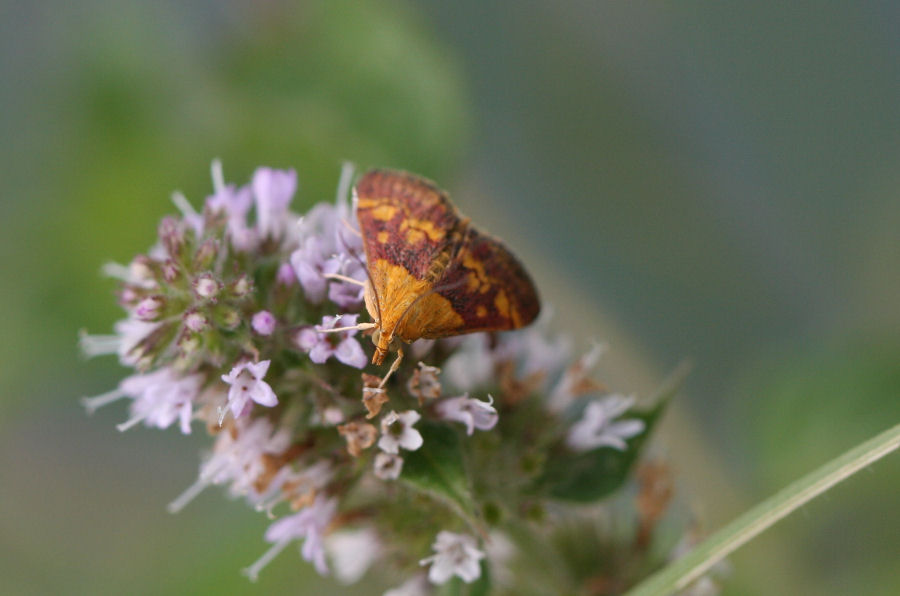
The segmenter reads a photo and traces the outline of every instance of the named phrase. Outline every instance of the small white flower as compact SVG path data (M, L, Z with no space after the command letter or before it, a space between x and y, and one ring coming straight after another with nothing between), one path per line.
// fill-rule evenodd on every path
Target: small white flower
M642 432L645 426L643 421L636 419L631 419L618 421L614 420L633 406L635 400L633 396L626 397L618 394L613 394L602 399L593 401L587 405L581 419L573 425L568 434L567 441L568 446L577 451L586 451L602 447L609 447L620 450L625 450L627 446L626 440Z
M399 455L381 452L376 455L374 461L374 472L376 477L382 480L393 480L398 479L402 471L403 460Z
M423 436L412 426L422 417L415 410L409 410L398 414L393 410L383 418L381 422L382 435L378 442L378 447L386 453L397 454L400 448L412 451L419 449L423 443Z
M475 539L470 536L446 531L440 531L432 547L437 554L420 561L420 565L431 565L428 575L429 580L434 584L443 584L456 574L466 583L470 583L479 578L481 573L480 560L485 557L485 553L477 548Z
M472 435L475 428L482 430L490 430L495 426L498 420L497 410L493 407L493 398L489 395L489 402L471 398L466 394L462 396L443 400L437 406L437 410L442 418L460 422L466 425L468 435Z
M243 362L237 365L226 375L222 375L222 380L231 385L228 392L227 406L231 408L234 417L238 418L244 413L251 400L265 406L272 407L278 403L277 397L270 386L262 380L270 366L270 359L256 363ZM224 411L220 417L220 425L224 415Z
M370 528L352 530L344 530L332 533L325 538L325 548L333 566L335 577L344 584L354 584L366 573L378 554L381 546L375 531Z

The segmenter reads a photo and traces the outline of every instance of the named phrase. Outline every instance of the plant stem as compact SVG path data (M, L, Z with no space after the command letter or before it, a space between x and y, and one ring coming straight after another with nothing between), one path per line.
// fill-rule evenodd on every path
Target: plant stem
M686 555L655 573L628 592L625 596L665 596L685 588L704 574L713 566L738 548L798 508L807 503L827 490L900 447L900 425L897 425L845 453L813 472L796 481L746 512L700 544Z

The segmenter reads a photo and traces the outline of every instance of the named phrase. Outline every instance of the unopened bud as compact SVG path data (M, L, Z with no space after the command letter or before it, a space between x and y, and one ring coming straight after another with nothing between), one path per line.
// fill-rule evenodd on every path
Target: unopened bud
M137 318L146 321L153 321L157 319L164 304L163 298L159 296L151 296L140 301L135 308L134 313Z
M252 291L252 283L247 276L242 276L233 283L231 292L237 297L242 298L246 296Z
M202 314L196 311L192 311L185 314L183 318L184 322L186 328L193 332L200 332L204 330L208 327L208 319Z
M160 240L170 257L178 260L185 245L185 240L184 235L178 220L173 217L165 217L160 223L158 230Z
M194 265L196 268L201 270L210 268L214 261L219 249L219 244L217 240L212 238L209 238L202 243L197 250L194 257Z
M194 281L194 291L197 296L204 299L210 299L215 297L220 288L219 284L210 274L203 274Z
M225 309L220 312L219 317L221 322L221 326L227 329L235 329L240 325L241 319L239 313L233 309Z

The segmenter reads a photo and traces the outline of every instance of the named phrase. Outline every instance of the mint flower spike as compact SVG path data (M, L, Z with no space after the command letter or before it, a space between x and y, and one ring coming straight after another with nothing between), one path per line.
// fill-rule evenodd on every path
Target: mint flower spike
M296 171L257 168L248 184L227 184L217 160L210 167L214 186L199 210L178 192L172 196L179 212L159 223L157 243L125 265L107 264L103 271L120 282L116 296L125 313L110 335L82 335L79 341L86 355L113 355L133 371L113 391L81 400L88 412L127 397L130 412L119 428L177 426L187 435L195 419L211 434L209 451L202 455L196 480L170 503L167 510L177 513L208 487L217 486L275 520L264 534L269 548L243 572L253 580L280 551L297 541L302 555L320 574L333 573L338 581L355 582L367 570L400 578L391 596L432 593L434 586L459 578L478 591L522 592L513 570L529 556L513 529L528 526L546 537L559 531L552 524L564 514L582 515L571 503L590 503L592 510L625 485L625 499L641 490L628 476L646 433L662 412L662 407L628 416L631 399L613 396L585 404L581 399L603 386L587 377L602 351L597 346L574 363L569 357L571 341L548 324L550 308L528 329L413 342L407 362L396 368L389 384L368 370L373 348L359 333L376 326L364 318L365 252L355 223L351 165L343 164L335 201L316 204L303 216L289 210L298 183ZM629 558L627 569L650 569L662 564L652 554L669 552L651 536L654 525L666 508L643 495L635 511L647 549L635 550L636 537L596 536L614 555ZM508 549L491 549L488 535L510 535ZM584 403L584 417L567 428L567 413ZM614 570L610 585L626 587L634 578ZM435 538L432 551L408 533L415 531ZM593 585L599 578L577 577L578 585ZM579 571L573 568L559 575L575 579ZM422 522L414 531L407 521L412 516ZM451 532L466 526L473 535Z

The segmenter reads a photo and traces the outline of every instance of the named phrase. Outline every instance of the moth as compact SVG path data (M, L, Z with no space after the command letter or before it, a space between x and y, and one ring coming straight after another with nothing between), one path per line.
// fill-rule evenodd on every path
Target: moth
M457 211L446 193L429 180L406 172L383 170L374 170L364 174L355 187L356 211L366 257L367 279L364 283L337 275L331 277L364 284L365 307L374 321L357 325L351 329L374 329L372 337L376 349L371 363L381 365L390 350L398 354L382 383L398 368L403 356L402 345L421 338L434 339L476 332L516 329L530 324L539 314L540 302L533 281L514 255L498 240L482 233Z

